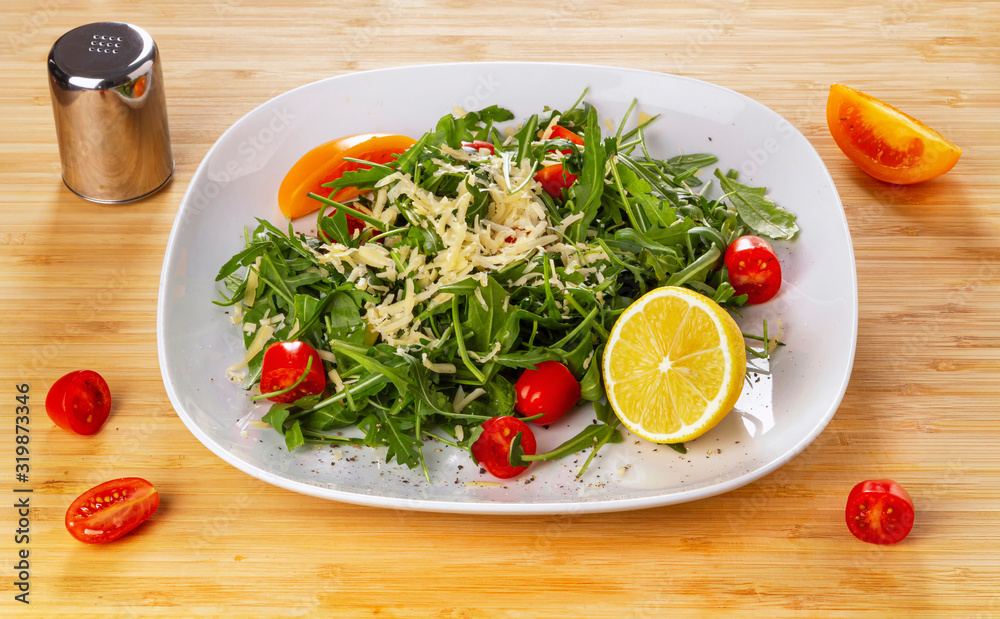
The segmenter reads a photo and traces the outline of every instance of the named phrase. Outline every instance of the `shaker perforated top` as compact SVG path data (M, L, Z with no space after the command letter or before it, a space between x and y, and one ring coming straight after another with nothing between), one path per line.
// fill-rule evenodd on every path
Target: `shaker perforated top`
M129 82L146 69L148 63L156 60L156 47L152 38L146 31L134 25L118 22L98 22L75 28L58 39L52 48L48 60L50 72L62 88L99 90L117 87Z

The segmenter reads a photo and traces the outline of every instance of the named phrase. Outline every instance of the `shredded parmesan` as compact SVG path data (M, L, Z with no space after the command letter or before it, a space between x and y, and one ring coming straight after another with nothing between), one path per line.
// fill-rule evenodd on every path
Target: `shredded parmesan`
M327 374L330 380L335 386L335 392L339 392L338 393L344 389L344 383L339 374L335 368L332 368Z
M425 254L405 246L393 250L390 244L368 243L355 248L329 243L317 256L319 261L342 273L360 289L384 293L396 289L377 302L367 302L364 307L365 319L384 342L396 346L414 345L428 340L415 313L419 304L432 308L451 300L452 295L440 291L442 287L470 279L485 287L490 273L521 260L526 260L539 251L548 251L561 243L558 235L551 233L544 205L539 197L540 186L532 178L533 170L526 159L520 166L505 166L503 157L484 151L474 154L444 146L441 151L461 161L477 161L489 178L488 186L470 172L453 198L438 196L417 186L412 177L397 171L378 181L375 188L375 204L371 212L387 223L399 213L386 205L405 197L412 210L421 218L420 225L433 231L442 241L443 249L433 254ZM484 215L470 222L467 215L475 197L467 186L475 182L490 197ZM468 173L464 167L437 161L438 165L447 172ZM391 284L388 289L366 281L368 273ZM489 308L481 291L473 293L483 308ZM567 246L567 253L577 252L575 247Z
M473 351L468 351L468 354L479 362L479 363L484 364L490 361L498 354L502 347L501 342L495 342L490 352L486 356L481 356Z
M543 141L548 140L551 136L553 129L558 123L561 117L560 115L554 115L547 126L542 132L540 139Z
M336 363L336 357L332 351L330 351L319 349L317 352L320 358L324 361L332 363Z
M482 388L476 388L476 389L456 403L453 406L455 413L459 413L472 402L487 392Z
M257 257L252 267L247 274L247 282L243 302L248 307L252 307L256 297L256 294L259 282L258 272L261 264L261 257Z
M422 359L422 363L425 367L438 374L453 374L457 372L457 369L455 365L450 363L434 363L429 360L427 354L423 352Z
M270 324L266 324L262 321L260 326L254 338L251 342L246 351L242 360L229 366L226 371L228 376L232 379L236 379L239 371L247 368L249 363L263 348L274 332L274 328Z

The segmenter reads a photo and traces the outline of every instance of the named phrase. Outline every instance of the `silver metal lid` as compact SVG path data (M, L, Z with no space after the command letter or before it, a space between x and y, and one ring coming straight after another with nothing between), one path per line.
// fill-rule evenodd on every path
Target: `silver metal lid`
M128 202L147 196L167 184L173 169L162 75L156 44L147 32L137 26L118 22L98 22L79 27L60 37L52 47L48 60L49 82L64 180L68 188L85 199L106 203Z

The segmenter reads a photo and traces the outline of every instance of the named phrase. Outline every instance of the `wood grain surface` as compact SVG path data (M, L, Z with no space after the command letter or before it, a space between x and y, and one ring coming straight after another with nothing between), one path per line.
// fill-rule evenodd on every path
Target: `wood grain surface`
M907 0L813 3L771 0L661 2L568 0L564 2L378 2L215 0L199 3L42 0L2 0L0 72L0 312L4 323L0 353L0 533L0 615L24 617L626 617L703 616L1000 617L1000 113L1000 2ZM678 506L625 513L566 517L481 517L395 511L346 505L292 493L255 480L221 461L192 436L173 412L161 382L155 342L155 305L161 262L174 215L195 168L221 133L243 114L280 92L329 76L382 67L477 60L538 60L592 63L677 73L718 83L759 100L795 123L823 157L841 194L853 237L859 279L860 327L853 377L839 412L815 442L778 472L729 494ZM140 24L156 37L162 56L177 174L165 190L135 205L103 206L82 201L63 187L45 73L47 51L58 36L77 25L110 19ZM894 187L869 178L842 155L827 132L824 113L827 89L832 82L846 83L891 102L936 128L965 150L953 172L920 186ZM101 481L128 474L154 479L163 499L159 510L140 530L112 545L90 547L71 539L62 525L66 507L77 494ZM892 548L862 544L845 530L843 509L848 491L858 480L891 477L906 485L916 504L917 522L910 537ZM96 437L73 436L50 423L41 406L48 386L65 372L83 367L98 369L114 387L114 416ZM14 443L15 383L31 386L30 607L15 602Z

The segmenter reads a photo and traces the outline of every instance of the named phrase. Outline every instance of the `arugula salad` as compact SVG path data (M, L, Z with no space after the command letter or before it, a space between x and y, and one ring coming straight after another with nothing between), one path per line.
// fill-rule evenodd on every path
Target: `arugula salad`
M600 357L617 317L645 292L664 286L683 286L735 312L748 300L731 282L722 256L735 240L748 234L788 240L796 234L795 216L765 198L765 189L740 184L736 171L701 173L718 161L712 154L685 154L659 160L647 151L646 134L657 117L630 122L636 101L614 132L604 136L597 109L583 100L586 93L566 110L544 109L512 128L513 113L500 107L448 114L404 152L382 164L362 158L312 197L320 207L315 236L258 219L255 229L244 229L245 247L222 267L217 278L225 287L219 302L241 328L247 355L228 369L230 377L274 404L262 419L282 435L289 452L307 444L382 446L386 461L421 469L429 481L423 445L440 443L467 451L478 460L475 445L498 417L529 416L519 405L520 378L547 362L559 362L572 376L571 401L592 402L597 417L578 415L579 433L552 451L531 455L530 460L547 460L590 449L581 476L601 446L622 440L617 416L604 401ZM352 200L337 201L348 189Z

